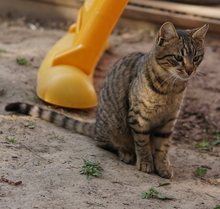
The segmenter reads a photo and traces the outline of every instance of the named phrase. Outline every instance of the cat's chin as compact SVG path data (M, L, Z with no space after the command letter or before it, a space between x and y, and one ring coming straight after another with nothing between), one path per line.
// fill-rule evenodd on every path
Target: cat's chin
M179 76L180 80L185 81L187 81L191 78L189 77L180 77Z
M179 79L183 81L187 81L193 76L189 75L191 76L178 76Z

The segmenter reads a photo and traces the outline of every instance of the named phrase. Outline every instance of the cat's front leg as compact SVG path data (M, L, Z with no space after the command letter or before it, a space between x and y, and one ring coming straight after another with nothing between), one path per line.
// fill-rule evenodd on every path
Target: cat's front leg
M173 172L170 166L169 158L168 153L170 146L170 142L172 138L172 134L174 126L175 120L176 119L171 119L161 128L157 128L154 132L151 137L151 140L154 146L154 150L152 150L153 154L155 168L159 175L164 178L172 178L173 174Z
M150 136L150 132L147 125L146 125L142 127L138 123L137 121L135 125L134 122L131 122L130 125L132 132L134 141L136 157L136 163L137 169L142 171L145 172L150 173L154 171L154 164L151 149Z
M154 171L154 163L152 155L150 142L149 135L144 137L145 136L139 136L136 134L134 134L135 147L136 155L136 166L138 170L148 173L150 173ZM144 133L143 135L145 135Z

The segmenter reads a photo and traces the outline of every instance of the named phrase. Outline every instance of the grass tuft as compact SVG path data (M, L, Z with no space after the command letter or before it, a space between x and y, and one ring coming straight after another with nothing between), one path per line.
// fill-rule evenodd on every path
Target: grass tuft
M15 137L11 138L8 138L7 136L6 140L11 143L15 143L16 142Z
M205 175L207 173L207 169L203 169L199 167L198 166L195 172L193 172L195 175L200 177L201 176Z
M84 163L84 166L83 164L81 174L83 174L87 175L87 179L90 180L91 180L93 176L100 176L102 175L98 170L102 169L100 165L100 163L93 163L89 160L83 159Z
M149 192L144 192L141 197L142 199L149 198L158 198L156 199L164 200L168 198L164 195L159 193L156 189L152 187L153 188L149 188Z
M29 63L26 58L17 58L16 60L17 64L22 65L29 65Z

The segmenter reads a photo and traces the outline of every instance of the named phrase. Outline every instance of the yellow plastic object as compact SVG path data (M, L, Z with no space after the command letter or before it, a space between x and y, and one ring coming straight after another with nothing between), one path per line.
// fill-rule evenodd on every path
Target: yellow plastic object
M97 96L93 84L93 75L96 64L106 47L107 39L121 14L128 1L129 0L86 0L80 10L77 19L76 23L70 26L68 33L55 44L45 58L38 73L37 86L37 93L40 98L49 103L61 106L73 108L87 108L95 106L97 103Z

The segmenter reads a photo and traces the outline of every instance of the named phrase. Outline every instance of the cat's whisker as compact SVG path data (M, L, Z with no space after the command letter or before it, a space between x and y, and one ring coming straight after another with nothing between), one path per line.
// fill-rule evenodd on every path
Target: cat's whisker
M204 83L207 83L205 82L212 80L204 74L200 72L197 72L196 75L199 76L200 76L201 80L203 78ZM204 77L201 78L202 75Z
M205 84L205 82L198 76L200 75L195 74L196 78L198 78L199 79L201 83Z
M170 79L172 80L172 77L175 75L170 75L168 78L163 81L160 85L161 86L167 81ZM168 84L169 86L169 83Z
M170 87L172 90L175 82L176 77L174 75L173 77L171 85L170 83Z
M167 85L167 89L168 88L172 81L174 80L175 76L174 74L168 78L170 78L170 80ZM173 85L170 86L171 87ZM171 89L172 88L170 88L170 89Z
M173 86L176 78L176 75L173 75L171 81L168 83L167 88L169 87L170 84L170 90L172 91L173 90Z
M174 86L176 82L177 80L178 82L179 77L177 76L175 77Z
M206 75L200 72L195 73L198 74L202 76L206 77Z

